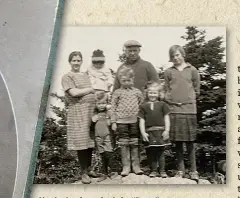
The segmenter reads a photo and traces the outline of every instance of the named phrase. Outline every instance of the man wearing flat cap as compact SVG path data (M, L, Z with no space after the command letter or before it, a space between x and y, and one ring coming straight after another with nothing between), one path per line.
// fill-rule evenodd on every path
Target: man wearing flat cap
M113 91L119 88L120 88L120 83L118 77L118 73L120 69L124 66L125 66L129 67L133 69L135 75L134 80L134 86L143 92L148 82L158 82L159 78L157 73L155 69L151 63L140 58L139 54L140 52L140 48L143 46L137 41L133 40L129 40L124 43L126 58L126 62L121 65L118 69L115 80Z
M125 50L126 60L118 69L116 75L114 84L113 91L120 88L120 84L119 73L121 77L121 72L124 67L128 67L132 69L134 73L134 79L133 86L138 89L144 94L144 90L148 82L158 82L159 80L158 74L152 64L140 58L139 53L142 46L138 41L133 40L129 40L124 43ZM130 137L134 134L139 134L138 138L129 138L130 140L122 138L123 145L121 145L121 154L123 166L128 170L129 166L128 160L130 156L129 155L129 151L130 147L134 152L131 155L131 159L133 162L136 171L133 171L137 174L143 174L139 166L139 157L135 157L139 155L139 144L138 140L140 139L140 132L138 128L138 121L135 123L130 123L129 125L130 119L123 124L120 123L121 127L118 131L119 134L123 133L128 133ZM132 106L132 98L129 97L124 106L128 107L128 105ZM118 126L115 122L113 130L116 131ZM148 161L149 159L149 149L146 150ZM133 92L136 89L132 89ZM120 139L119 142L120 144Z

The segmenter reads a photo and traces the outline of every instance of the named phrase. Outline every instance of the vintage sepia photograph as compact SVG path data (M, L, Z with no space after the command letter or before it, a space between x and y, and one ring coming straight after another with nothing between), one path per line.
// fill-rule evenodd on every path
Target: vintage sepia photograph
M111 27L63 26L61 31L51 85L49 89L48 106L45 118L35 171L34 184L226 184L226 52L226 27L204 27L200 26L172 27Z

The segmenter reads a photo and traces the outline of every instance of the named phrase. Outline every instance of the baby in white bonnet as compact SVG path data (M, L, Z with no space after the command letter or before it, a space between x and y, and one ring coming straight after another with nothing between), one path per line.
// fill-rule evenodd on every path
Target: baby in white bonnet
M92 84L93 90L94 88L97 92L98 91L110 92L111 89L113 84L113 78L110 69L105 66L105 57L103 53L103 51L98 49L98 50L93 51L92 60L92 65L88 68L87 72L90 78Z

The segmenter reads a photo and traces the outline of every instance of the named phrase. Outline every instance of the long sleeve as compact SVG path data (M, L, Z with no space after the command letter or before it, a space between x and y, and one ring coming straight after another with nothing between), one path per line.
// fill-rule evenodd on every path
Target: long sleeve
M164 73L164 80L165 80L164 84L165 94L164 98L167 102L170 98L170 82L171 78L170 77L170 73L166 70Z
M88 68L88 70L86 72L87 76L88 75L91 82L92 85L93 83L95 79L95 78L92 74L91 70Z
M139 103L137 104L141 105L143 103L144 99L144 97L141 91L139 89L138 96L138 101Z
M119 80L117 76L117 73L114 81L113 92L117 89L119 89L120 88L120 84Z
M195 67L192 71L192 80L194 89L197 97L200 95L200 76L198 71Z
M164 73L164 78L165 82L164 86L165 84L165 90L166 92L169 91L169 87L170 77L169 72L166 70Z
M183 70L179 71L177 67L172 67L167 69L164 74L165 84L166 94L165 101L170 104L172 113L177 113L196 114L196 105L195 101L200 92L200 78L198 72L196 68L189 64L187 64L187 65ZM184 104L179 106L177 105L171 105L175 103Z
M147 68L147 72L149 73L147 73L148 79L148 81L155 82L159 82L159 77L157 72L153 65L150 63L149 64Z
M116 113L118 102L118 92L116 91L114 92L113 93L111 103L111 122L113 123L117 121L117 117Z

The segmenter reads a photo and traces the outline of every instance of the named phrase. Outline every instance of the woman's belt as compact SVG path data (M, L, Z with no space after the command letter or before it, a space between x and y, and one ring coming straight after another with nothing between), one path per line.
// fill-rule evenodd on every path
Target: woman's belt
M161 130L165 130L165 127L163 126L152 126L154 127L150 127L146 129L146 132L153 131Z
M191 101L179 102L166 101L168 104L177 106L181 106L187 104L194 104L197 102L192 100Z

